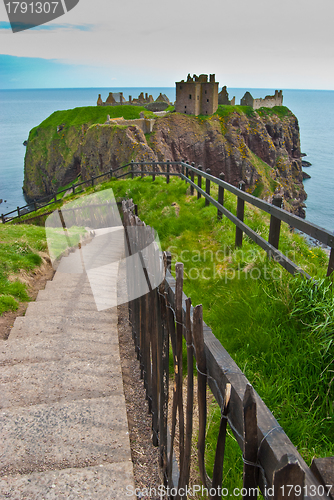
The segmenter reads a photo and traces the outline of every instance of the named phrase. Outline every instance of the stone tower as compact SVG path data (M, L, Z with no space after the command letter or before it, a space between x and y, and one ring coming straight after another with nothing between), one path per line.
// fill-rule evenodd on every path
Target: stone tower
M199 76L194 75L191 77L189 73L186 81L176 82L176 94L175 111L180 113L197 115L201 114L206 115L212 114L218 109L218 82L215 82L215 74L210 75L208 82L208 75L202 74Z

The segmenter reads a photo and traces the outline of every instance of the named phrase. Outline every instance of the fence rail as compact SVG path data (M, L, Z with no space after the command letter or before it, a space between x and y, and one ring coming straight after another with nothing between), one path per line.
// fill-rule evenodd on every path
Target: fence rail
M220 490L223 474L226 428L228 423L241 449L244 464L243 481L247 499L258 498L254 489L259 487L264 497L274 499L329 499L322 485L318 481L276 420L239 368L204 322L201 305L192 308L191 301L183 292L183 264L175 263L176 280L171 275L171 255L164 252L165 278L159 287L150 290L147 294L129 302L129 316L135 346L152 418L153 443L159 447L160 465L166 487L176 488L171 498L186 499L185 489L189 484L193 427L194 382L193 375L193 356L196 360L199 416L198 443L198 464L202 483L208 490L210 499L220 499L222 495ZM207 385L209 386L221 410L221 418L212 479L207 475L205 464L205 449L207 406ZM132 201L123 203L123 220L127 239L134 237L128 246L130 255L142 252L152 241L152 230L147 226L144 235L139 238L136 233L126 228L144 225L133 212ZM169 408L169 351L171 347L173 357L175 382ZM186 400L184 401L183 355L182 344L184 338L186 343L187 369L187 383ZM128 286L131 291L142 269L135 269L130 276ZM145 261L141 257L138 261L145 269Z
M254 242L267 252L268 256L274 259L291 274L300 273L309 279L312 278L279 250L280 229L282 221L305 234L330 247L330 252L327 273L327 277L334 271L334 234L329 231L292 214L281 208L282 198L274 194L272 204L244 192L245 184L242 180L237 188L224 180L224 173L218 178L212 175L209 168L205 172L201 166L195 167L195 163L169 161L163 162L132 162L114 169L72 186L71 188L74 194L76 188L88 183L93 186L95 181L104 176L115 177L119 179L129 176L133 177L138 176L151 175L154 181L156 176L165 176L168 184L171 176L177 176L189 183L192 196L197 190L197 198L204 197L206 205L213 204L217 209L217 216L220 220L224 215L235 224L236 228L235 246L242 246L243 233L250 237ZM243 222L245 209L244 201L271 215L269 237L267 241ZM237 214L233 214L224 207L224 194L226 190L237 196ZM210 193L211 183L218 185L218 200L214 199ZM46 204L47 206L57 201L57 196L68 189L60 191L54 195L53 201ZM9 220L15 220L20 216L20 212L27 206L17 208L18 215ZM5 217L17 211L13 211L9 213L1 215L3 224L7 221ZM202 179L205 179L205 189L202 188ZM155 167L166 167L164 171L159 170ZM152 166L152 170L145 170L148 166ZM123 174L117 173L127 168ZM175 167L175 171L170 170L171 166ZM197 184L194 182L197 175Z

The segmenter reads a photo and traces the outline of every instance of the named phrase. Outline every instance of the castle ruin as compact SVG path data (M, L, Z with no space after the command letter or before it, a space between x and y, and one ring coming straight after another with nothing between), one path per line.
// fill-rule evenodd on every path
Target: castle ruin
M214 114L218 107L218 82L215 82L215 75L211 74L208 82L208 75L202 74L199 76L194 75L191 77L189 73L186 81L176 82L176 94L175 111L180 113L191 114L196 116L200 114L209 115Z
M132 99L132 97L130 94L127 102L124 97L122 92L114 93L109 91L109 96L104 103L101 97L101 94L98 95L97 106L106 106L129 105L139 105L143 106L155 102L165 102L170 105L168 97L164 94L160 94L156 100L154 101L153 97L147 93L144 94L142 91L137 98Z
M272 96L269 95L264 98L265 99L259 98L254 99L248 90L240 101L240 105L252 107L254 109L258 109L262 107L266 107L271 108L275 106L283 106L283 97L282 90L275 90L275 94Z

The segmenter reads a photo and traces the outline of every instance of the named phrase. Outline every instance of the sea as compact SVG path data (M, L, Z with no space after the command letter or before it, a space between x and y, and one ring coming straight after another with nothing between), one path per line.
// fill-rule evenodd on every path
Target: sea
M71 109L77 107L95 105L99 93L104 101L110 92L123 92L126 99L130 95L135 98L142 92L152 94L154 99L161 93L166 94L171 102L175 102L175 88L127 88L32 89L24 90L0 90L0 201L0 213L6 213L26 204L22 190L24 171L24 163L25 147L22 143L28 139L29 131L40 123L56 110ZM334 187L334 91L314 90L301 90L283 89L283 102L298 118L300 130L302 152L307 155L304 159L312 164L304 169L312 178L304 180L304 186L307 193L306 207L306 219L334 233L334 199L332 191ZM254 98L273 94L275 89L253 89L228 88L230 99L235 95L237 104L248 89Z

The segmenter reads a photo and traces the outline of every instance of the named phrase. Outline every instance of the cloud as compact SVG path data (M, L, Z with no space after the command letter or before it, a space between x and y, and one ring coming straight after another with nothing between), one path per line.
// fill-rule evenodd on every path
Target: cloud
M95 25L89 24L83 24L79 25L64 23L62 24L46 24L29 28L34 31L55 31L59 30L80 31L86 32L93 31ZM0 30L12 30L11 24L8 22L0 21ZM22 23L22 28L27 28L27 26Z

